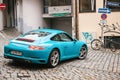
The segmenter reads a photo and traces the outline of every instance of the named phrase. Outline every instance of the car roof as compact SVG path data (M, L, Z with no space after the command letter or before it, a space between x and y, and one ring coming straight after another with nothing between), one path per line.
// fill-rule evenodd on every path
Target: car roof
M52 33L64 33L62 32L67 33L65 31L53 29L38 29L33 31L42 31Z

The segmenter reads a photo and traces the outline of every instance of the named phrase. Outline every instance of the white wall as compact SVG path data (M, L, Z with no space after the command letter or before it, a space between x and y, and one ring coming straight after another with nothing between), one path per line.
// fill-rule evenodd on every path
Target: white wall
M18 0L17 3L17 26L16 26L19 32L23 33L23 5L22 0Z
M43 3L41 2L44 0L23 0L23 33L31 30L38 29L38 27L43 27L43 22L42 15L43 11L42 13L43 9L42 11L43 7Z
M0 31L3 30L3 12L4 11L0 10ZM1 3L4 1L0 0L0 4Z
M3 13L0 9L0 31L3 30Z
M100 32L101 30L99 25L97 24L100 22L101 18L101 13L98 13L98 8L102 8L103 6L103 0L96 0L96 12L90 13L79 13L79 23L78 21L79 25L78 23L79 27L79 31L80 37L81 39L82 32L91 32L96 33L96 37L100 36ZM113 23L114 23L118 22L120 25L120 12L112 12L111 14L107 14L108 18L107 16L107 24L110 25Z

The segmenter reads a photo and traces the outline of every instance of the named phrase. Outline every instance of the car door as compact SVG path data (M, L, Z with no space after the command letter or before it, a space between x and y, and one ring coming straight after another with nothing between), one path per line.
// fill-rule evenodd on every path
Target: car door
M68 58L76 56L76 50L75 50L77 46L76 47L76 42L68 35L66 33L63 33L59 34L61 40L60 43L62 48L64 52L64 57Z

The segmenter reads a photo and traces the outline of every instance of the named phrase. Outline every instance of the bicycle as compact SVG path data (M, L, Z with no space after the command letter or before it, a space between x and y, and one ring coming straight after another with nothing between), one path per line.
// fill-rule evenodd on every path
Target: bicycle
M99 24L101 26L101 36L99 37L99 39L95 39L91 42L91 47L93 50L100 50L101 48L106 48L106 45L108 45L108 48L110 48L110 49L112 52L116 52L115 42L112 39L113 36L110 38L109 39L106 39L106 41L104 39L103 33L105 33L105 32L109 32L109 31L114 30L114 25L112 30L112 27L104 24ZM107 28L104 30L104 28ZM108 42L106 43L107 40ZM110 28L111 28L111 29Z

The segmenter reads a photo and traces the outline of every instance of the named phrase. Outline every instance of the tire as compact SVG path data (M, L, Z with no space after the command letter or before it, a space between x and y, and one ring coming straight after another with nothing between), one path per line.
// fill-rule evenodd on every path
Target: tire
M52 50L51 54L50 54L48 63L48 67L53 68L57 66L59 62L60 58L60 55L58 50L57 49L53 49L55 50Z
M23 62L17 59L12 59L12 62L15 64L19 64L23 63Z
M110 46L109 46L111 51L114 52L116 52L115 44L111 42L110 41Z
M12 59L12 60L13 63L17 63L21 61L14 59Z
M94 39L91 43L91 48L94 50L100 50L102 46L102 42L98 39Z
M86 47L87 46L82 46L81 50L80 48L80 53L78 58L81 60L85 59L87 56L88 51Z

